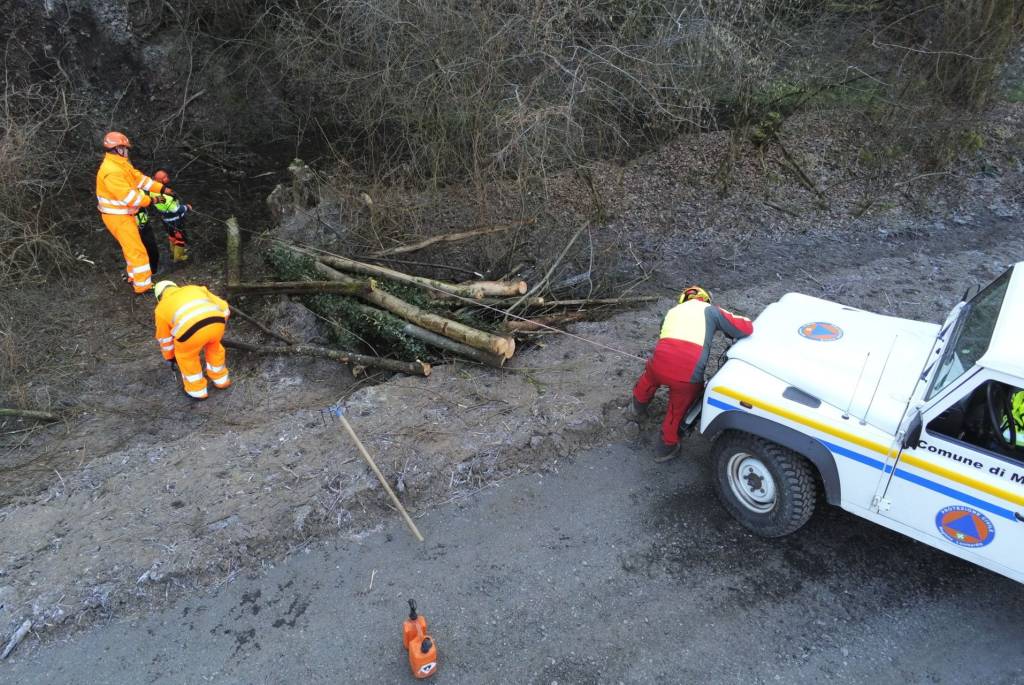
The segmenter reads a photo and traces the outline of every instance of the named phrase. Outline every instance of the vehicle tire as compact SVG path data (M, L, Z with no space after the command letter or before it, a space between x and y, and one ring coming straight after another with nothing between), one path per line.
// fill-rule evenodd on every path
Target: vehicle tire
M799 454L772 442L744 433L730 431L718 438L713 446L714 482L717 495L731 515L752 532L763 537L779 537L795 532L809 520L815 508L817 489L813 466Z

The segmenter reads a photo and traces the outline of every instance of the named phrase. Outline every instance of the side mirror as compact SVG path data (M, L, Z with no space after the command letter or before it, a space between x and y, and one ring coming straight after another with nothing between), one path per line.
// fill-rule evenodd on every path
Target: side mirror
M921 415L919 410L915 410L915 413L908 426L901 443L901 448L905 449L916 446L919 442L923 427Z

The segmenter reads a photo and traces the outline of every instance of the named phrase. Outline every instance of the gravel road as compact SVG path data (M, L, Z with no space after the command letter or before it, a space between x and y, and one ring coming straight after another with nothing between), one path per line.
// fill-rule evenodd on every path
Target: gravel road
M3 668L5 683L412 683L399 638L408 596L416 598L440 647L441 665L434 682L463 683L812 683L1023 683L1024 587L842 512L824 505L803 531L777 542L753 538L727 516L710 490L706 442L693 437L683 458L661 466L629 445L612 445L555 462L552 471L505 480L470 498L432 510L418 521L427 543L417 545L397 519L359 539L331 541L293 554L286 562L203 595L183 599L146 618L97 625L68 639L18 651Z

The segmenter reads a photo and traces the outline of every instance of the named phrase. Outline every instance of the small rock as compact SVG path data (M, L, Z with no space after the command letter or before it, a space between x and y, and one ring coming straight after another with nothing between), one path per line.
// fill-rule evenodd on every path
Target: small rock
M1017 214L1014 208L1008 205L1000 199L987 207L996 217L1006 219L1012 218Z
M313 506L306 504L308 505L303 505L296 508L293 513L293 522L295 529L301 532L304 528L309 515L313 512Z
M223 529L236 523L240 520L237 515L231 515L227 517L211 523L206 526L207 531L212 532Z

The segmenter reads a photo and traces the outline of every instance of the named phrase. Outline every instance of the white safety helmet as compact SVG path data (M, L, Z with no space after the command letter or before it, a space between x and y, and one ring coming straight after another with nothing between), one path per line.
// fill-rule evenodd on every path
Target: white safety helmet
M176 283L169 280L164 280L156 283L154 287L154 293L158 302L161 299L163 294L167 288L174 288L178 287Z

